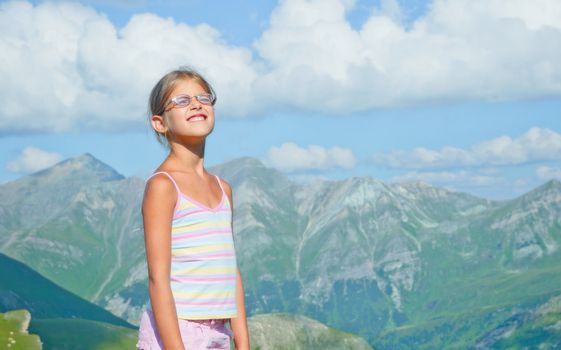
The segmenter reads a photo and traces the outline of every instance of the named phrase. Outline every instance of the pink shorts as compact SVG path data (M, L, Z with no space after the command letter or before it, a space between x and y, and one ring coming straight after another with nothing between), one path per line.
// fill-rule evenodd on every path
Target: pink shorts
M226 327L227 320L222 319L208 320L191 320L179 319L179 326L181 335L185 348L190 350L207 349L230 349L230 341L232 334L230 330ZM140 324L137 348L144 350L159 350L163 349L163 344L156 326L156 323L152 312L148 310L143 313Z

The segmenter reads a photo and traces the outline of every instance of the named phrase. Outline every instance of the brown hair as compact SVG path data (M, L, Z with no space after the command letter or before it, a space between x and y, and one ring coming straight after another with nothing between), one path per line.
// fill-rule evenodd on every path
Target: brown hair
M216 95L212 87L198 72L188 67L181 67L170 72L163 76L153 88L150 94L149 101L149 121L152 115L158 115L162 116L165 112L165 107L171 94L179 80L185 80L192 79L199 83L203 87L206 92L215 96L215 102L216 100ZM154 130L157 139L162 145L169 146L167 134L160 133Z

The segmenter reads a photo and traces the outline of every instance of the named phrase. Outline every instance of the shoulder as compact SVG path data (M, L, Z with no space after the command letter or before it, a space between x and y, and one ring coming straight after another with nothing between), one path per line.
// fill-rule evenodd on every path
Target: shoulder
M144 195L145 200L154 198L161 199L167 199L175 201L177 195L177 191L175 185L170 177L165 174L161 173L160 174L156 174L151 177L146 181L146 185Z
M162 173L157 173L152 175L151 177L146 180L146 188L148 188L156 190L175 190L175 186L172 180L169 175L166 174L161 172Z

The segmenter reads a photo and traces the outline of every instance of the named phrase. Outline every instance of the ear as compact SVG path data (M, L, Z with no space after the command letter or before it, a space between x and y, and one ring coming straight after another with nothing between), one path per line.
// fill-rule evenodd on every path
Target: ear
M151 124L154 130L159 133L163 134L168 131L166 130L168 129L165 123L164 117L159 115L153 115L151 118Z

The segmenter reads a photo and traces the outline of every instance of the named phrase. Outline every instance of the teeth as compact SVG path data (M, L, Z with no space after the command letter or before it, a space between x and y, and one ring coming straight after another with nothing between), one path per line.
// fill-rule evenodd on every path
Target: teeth
M192 117L187 120L191 121L195 121L204 120L205 118L201 116L195 116L197 117Z

